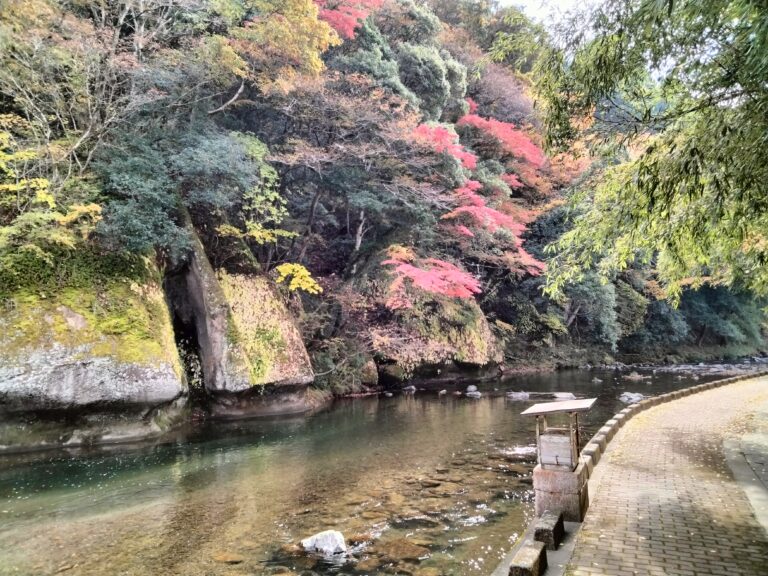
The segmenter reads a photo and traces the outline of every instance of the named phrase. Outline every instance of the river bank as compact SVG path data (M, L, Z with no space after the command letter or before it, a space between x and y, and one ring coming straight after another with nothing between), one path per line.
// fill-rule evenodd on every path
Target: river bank
M566 368L551 366L499 366L482 369L451 369L422 372L406 382L383 381L350 393L335 395L332 390L315 388L311 386L286 391L276 390L261 392L258 411L254 410L254 402L248 401L243 410L238 410L236 398L222 411L217 409L221 400L211 409L199 404L182 401L171 402L159 410L149 410L145 407L116 405L103 408L3 413L0 423L0 454L6 454L63 449L73 453L98 449L110 450L110 446L136 446L172 442L185 437L202 423L254 418L273 418L310 417L315 413L327 410L340 400L380 396L384 398L414 390L436 393L442 390L451 395L462 394L468 385L481 383L486 387L485 395L501 395L512 386L523 390L529 381L538 386L550 381L566 382L574 370L593 370L610 375L606 378L595 376L600 382L627 379L632 382L632 372L669 373L678 378L723 377L747 373L763 365L764 359L755 358L738 364L709 363L662 365L616 363L578 368Z

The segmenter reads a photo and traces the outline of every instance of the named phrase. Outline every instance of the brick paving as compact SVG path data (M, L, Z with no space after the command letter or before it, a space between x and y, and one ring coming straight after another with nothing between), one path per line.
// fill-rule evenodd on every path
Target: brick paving
M728 469L722 446L724 438L739 436L748 430L753 407L768 400L768 378L763 377L740 382L693 395L651 408L630 420L611 442L609 450L598 465L602 476L576 543L576 549L565 573L574 576L589 575L714 576L768 575L768 535L755 518L747 498Z

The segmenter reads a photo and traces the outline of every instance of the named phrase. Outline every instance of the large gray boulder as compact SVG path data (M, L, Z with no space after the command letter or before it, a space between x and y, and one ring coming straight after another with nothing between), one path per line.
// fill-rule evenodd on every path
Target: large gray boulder
M116 404L152 407L175 400L186 392L185 378L176 348L171 321L157 270L146 262L147 272L140 282L119 278L76 287L64 287L55 293L20 291L6 300L6 305L0 312L0 412L70 409Z

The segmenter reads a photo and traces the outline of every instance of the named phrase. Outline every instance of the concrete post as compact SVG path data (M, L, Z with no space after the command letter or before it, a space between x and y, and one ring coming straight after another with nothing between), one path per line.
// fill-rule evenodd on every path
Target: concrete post
M582 522L589 505L587 468L583 463L579 463L575 470L571 471L545 469L538 465L533 469L533 483L535 494L535 510L536 516L541 516L544 512L549 511L556 514L562 512L565 521Z

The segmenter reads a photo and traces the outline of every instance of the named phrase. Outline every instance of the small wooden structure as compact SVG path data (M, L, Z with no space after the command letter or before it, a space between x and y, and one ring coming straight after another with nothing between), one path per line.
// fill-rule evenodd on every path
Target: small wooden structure
M592 399L571 400L536 404L523 411L521 415L536 416L536 430L538 461L543 469L573 471L576 467L579 459L580 445L578 418L578 413L588 411L597 399ZM568 414L568 426L553 427L548 425L546 417L558 414Z

